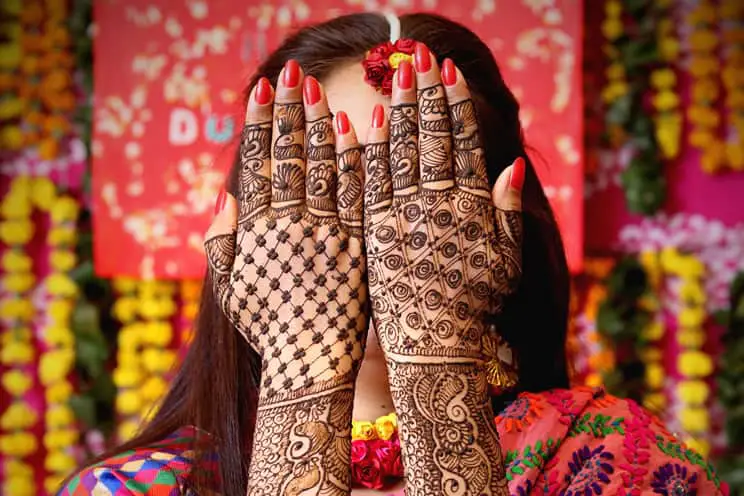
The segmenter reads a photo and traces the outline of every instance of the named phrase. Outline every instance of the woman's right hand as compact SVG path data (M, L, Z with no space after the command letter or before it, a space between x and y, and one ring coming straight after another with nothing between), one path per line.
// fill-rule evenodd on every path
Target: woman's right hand
M361 236L362 218L363 175L359 144L346 116L340 112L337 117L336 136L324 92L314 77L305 78L296 62L289 61L280 75L275 96L268 79L262 78L253 90L249 99L240 152L241 166L237 201L229 195L206 236L205 246L214 290L226 315L262 358L262 398L309 388L347 376L352 380L362 358L367 326L366 303L366 259Z

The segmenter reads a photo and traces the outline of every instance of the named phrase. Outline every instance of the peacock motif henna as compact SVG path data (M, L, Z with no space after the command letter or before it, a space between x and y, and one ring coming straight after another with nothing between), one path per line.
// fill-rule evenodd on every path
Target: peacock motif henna
M419 162L417 140L417 108L415 104L399 104L391 107L389 126L390 124L391 175L394 191L398 194L406 194L412 192L411 188L417 184L419 175Z
M264 168L268 169L268 165L271 155L271 122L264 122L245 125L241 137L240 155L241 171L238 197L241 207L239 218L239 222L246 222L248 215L256 215L261 212L262 208L269 205L271 194L271 185L269 180L262 172Z
M452 155L451 126L448 107L444 89L440 83L431 87L418 90L418 99L419 113L418 122L419 132L418 137L421 178L422 185L426 186L429 183L434 183L452 178L452 169L451 165Z

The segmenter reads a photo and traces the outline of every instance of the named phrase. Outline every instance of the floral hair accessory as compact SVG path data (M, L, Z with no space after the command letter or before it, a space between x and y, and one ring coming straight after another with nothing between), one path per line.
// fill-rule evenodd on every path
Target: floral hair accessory
M379 45L368 51L362 63L365 69L365 82L374 87L384 95L389 96L392 92L392 80L394 72L402 61L412 62L416 41L409 39L401 39L394 42L387 41Z

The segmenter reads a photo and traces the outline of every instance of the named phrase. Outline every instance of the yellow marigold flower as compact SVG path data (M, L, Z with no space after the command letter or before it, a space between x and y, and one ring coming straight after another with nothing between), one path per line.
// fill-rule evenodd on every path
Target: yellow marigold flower
M718 34L711 30L697 30L692 32L689 38L690 48L692 52L709 52L715 49L718 44Z
M685 381L681 381L677 386L677 394L680 399L687 404L694 405L704 405L708 400L710 392L710 388L704 381L694 380L687 380Z
M169 281L155 280L146 280L139 283L139 296L146 299L149 298L154 298L162 296L172 296L175 292L175 287L173 283Z
M37 496L37 492L34 477L17 477L8 477L2 484L3 489L2 494L5 494L17 496Z
M704 171L708 173L714 173L721 169L725 165L726 155L726 144L717 140L712 143L709 146L704 152L701 158L701 166Z
M711 374L713 370L713 363L711 357L707 354L701 351L682 351L678 357L678 369L684 377L693 378L700 378L705 377Z
M173 338L173 330L170 322L164 321L152 321L144 324L143 331L140 336L141 341L145 343L157 346L164 346L171 342Z
M198 300L201 294L202 288L202 284L201 280L185 280L181 282L181 296L183 300L188 301L194 301Z
M681 119L674 119L678 122L669 122L665 121L660 117L657 121L657 126L655 130L655 134L663 155L667 159L671 159L678 156L680 149L680 145L682 128ZM679 115L676 113L675 117Z
M65 451L56 450L47 454L44 465L45 469L51 472L62 473L69 473L77 467L76 459Z
M37 451L38 447L36 438L32 433L22 431L6 434L0 437L0 451L7 456L11 456L23 458Z
M626 81L616 81L607 85L602 92L602 97L604 101L608 103L613 101L627 94L629 90L629 87Z
M352 431L351 435L353 440L371 440L376 438L376 431L374 426L371 422L367 421L352 421Z
M663 385L665 376L663 367L657 363L646 364L645 373L645 381L648 387L652 389L660 389Z
M739 109L744 108L744 91L740 89L733 89L727 93L726 98L726 105L732 108Z
M55 347L72 347L74 343L74 335L71 329L64 326L53 325L45 327L43 334L44 339L48 345Z
M15 319L24 322L30 321L34 315L34 307L32 302L27 299L14 299L12 300L8 300L0 301L0 314L6 318L11 319Z
M744 75L741 74L742 70L728 63L721 73L721 78L724 84L728 88L735 88L741 85L744 80Z
M663 323L659 320L655 319L648 324L642 331L642 337L649 341L655 341L660 339L663 337L665 330Z
M18 151L24 146L24 135L22 131L18 126L12 125L9 125L0 127L0 147L3 147L7 150Z
M0 333L0 342L3 346L7 346L11 343L18 342L26 342L32 340L32 333L30 328L23 326L25 327L15 327L9 330L8 332Z
M199 305L198 303L187 303L182 306L181 312L183 317L189 321L194 321L197 315L198 315Z
M130 439L138 432L139 428L139 424L135 421L128 420L121 422L117 428L118 437L123 441L126 441Z
M113 287L116 292L122 294L131 294L136 292L139 283L136 279L130 278L117 278L113 280Z
M689 121L692 123L702 127L714 128L718 126L720 122L720 115L716 110L710 107L704 106L690 105L687 112Z
M20 461L16 459L9 459L5 461L5 472L7 476L14 476L33 477L33 469L31 465L27 463Z
M739 171L744 170L744 148L742 144L744 140L741 140L737 143L726 143L726 155L727 161L730 167L735 170Z
M32 183L31 198L34 204L41 210L47 212L50 210L55 200L57 189L54 183L48 177L36 177Z
M175 302L169 297L158 297L156 298L146 298L140 299L139 312L142 317L146 319L163 319L174 315L176 308Z
M379 438L383 440L389 440L396 431L397 427L397 417L395 413L390 413L390 414L380 417L375 421L375 430Z
M63 225L63 226L52 227L48 232L47 237L47 243L54 247L67 246L71 246L75 244L77 236L74 226Z
M49 475L44 479L44 487L48 494L53 494L57 493L62 483L67 475L70 471L62 473Z
M688 432L704 432L708 430L710 426L710 418L707 409L703 407L685 407L680 410L679 415L680 421L683 429Z
M700 348L704 343L706 339L705 333L698 329L682 329L677 332L677 340L680 345L686 348Z
M704 56L699 55L690 57L689 70L690 74L696 78L700 78L716 74L720 69L720 60L714 56Z
M2 277L2 286L8 291L15 293L24 293L30 290L34 285L36 281L35 277L33 273L8 273Z
M691 145L697 148L701 149L705 149L711 146L715 142L717 138L714 133L707 129L693 129L689 135L689 140Z
M26 393L30 389L33 384L33 381L31 377L25 373L19 370L11 370L2 374L2 385L12 396L19 397Z
M48 386L45 390L45 400L50 404L67 402L73 393L72 385L67 381L60 381Z
M605 72L606 78L609 80L615 80L624 79L626 75L625 67L619 62L614 62L608 66Z
M56 224L61 224L67 222L74 222L77 220L80 208L78 202L73 198L69 196L63 196L55 199L51 215L52 222Z
M699 3L692 12L687 15L687 23L691 25L706 25L714 23L717 18L716 8L713 5L705 3Z
M671 69L665 68L652 71L651 76L651 82L652 86L658 89L661 88L666 88L673 87L676 83L677 78L675 72Z
M741 19L742 16L744 16L744 5L738 0L722 0L719 5L719 12L720 18L725 19Z
M50 265L53 270L59 272L68 272L74 268L77 261L75 252L67 249L55 249L50 254Z
M654 312L658 311L659 307L659 302L657 298L653 295L648 294L641 297L638 301L639 307L650 312Z
M622 5L621 1L617 0L608 0L605 4L605 13L606 17L619 17L622 13Z
M46 386L56 383L66 378L69 374L74 364L75 355L73 349L60 349L47 352L43 354L39 363L39 378L41 383Z
M75 283L67 274L57 273L51 273L46 280L47 289L51 295L61 297L71 298L77 295L78 288Z
M125 367L119 366L113 373L113 380L115 385L119 388L127 388L137 386L142 380L143 376L138 367Z
M0 212L5 219L18 220L27 220L32 212L32 206L27 195L10 191L5 197L0 204Z
M699 328L705 321L707 314L704 307L700 306L689 306L689 307L682 308L678 314L678 320L681 326L688 328Z
M643 363L648 364L655 362L660 362L663 357L662 353L660 349L656 347L648 347L639 351L639 357Z
M67 299L56 299L48 302L47 313L54 324L61 325L67 325L70 321L70 320L74 306L72 301Z
M171 370L176 363L176 354L171 350L165 350L149 348L142 353L143 365L148 372L156 374L163 374Z
M603 21L601 28L603 35L609 40L615 40L623 34L624 28L623 24L621 19L615 18L608 18Z
M8 245L23 245L29 242L33 236L34 232L34 226L31 220L26 219L22 220L18 219L16 220L7 220L0 223L0 241Z
M139 300L134 296L119 296L114 303L112 310L112 314L119 322L126 323L132 322L137 318L139 307Z
M0 418L0 427L6 431L15 430L27 429L34 425L38 419L36 412L32 409L23 401L16 401L7 408Z
M705 458L709 457L711 447L708 441L704 439L697 439L691 438L685 440L685 444L691 449Z
M116 398L116 410L121 414L127 416L139 413L142 407L142 399L139 393L134 390L124 390L119 392Z
M2 256L2 267L5 272L30 272L33 264L32 258L20 250L11 250L13 249L5 251Z
M720 93L720 88L718 84L716 84L715 80L708 78L693 80L691 91L693 101L700 104L707 105L717 100Z
M139 389L141 395L144 400L148 402L153 402L162 398L167 391L168 387L168 383L161 377L154 376L156 377L150 377Z
M68 448L76 443L79 437L79 433L72 429L63 429L46 432L43 438L43 445L50 450L54 450Z
M11 183L10 194L22 194L30 198L33 178L29 176L24 175L14 177Z
M21 63L22 59L21 44L7 43L0 45L0 69L12 70L17 68Z
M145 328L144 324L140 323L134 323L126 326L122 327L119 333L118 340L119 350L128 353L132 353L136 351L141 342L142 329Z
M679 55L681 48L679 40L675 37L671 36L664 36L659 40L658 45L658 49L662 60L667 61L674 61Z
M661 412L666 408L667 402L666 396L661 392L653 392L645 395L643 399L643 406L653 412Z
M67 427L71 425L75 422L75 417L73 412L67 405L61 404L53 405L48 407L45 413L45 423L48 429L54 430Z
M653 106L659 111L663 112L672 110L679 107L680 100L678 95L672 91L662 91L653 96L652 101Z

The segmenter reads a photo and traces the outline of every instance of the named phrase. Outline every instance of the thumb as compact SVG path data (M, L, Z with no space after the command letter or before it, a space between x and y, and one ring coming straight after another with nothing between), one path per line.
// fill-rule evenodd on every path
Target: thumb
M492 200L496 208L507 211L522 211L522 200L521 196L525 175L526 162L522 157L518 157L511 166L507 167L499 176L496 181L492 190Z
M216 208L216 215L205 235L204 245L210 274L216 297L222 303L229 284L230 273L232 272L236 249L236 234L238 210L235 198L223 190L218 198Z

